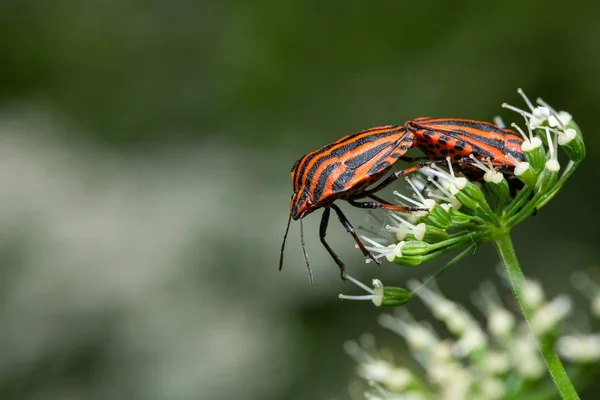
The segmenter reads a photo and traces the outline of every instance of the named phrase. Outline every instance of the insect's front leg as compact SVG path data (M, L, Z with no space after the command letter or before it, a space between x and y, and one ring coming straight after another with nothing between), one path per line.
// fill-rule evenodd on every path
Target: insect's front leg
M336 263L340 269L341 276L345 281L345 266L343 262L339 258L326 241L325 238L331 209L325 206L321 221L320 226L319 236L322 243Z
M369 257L372 260L377 264L380 265L380 262L367 250L362 242L356 233L353 227L341 210L341 209L334 204L331 204L331 206L334 210L338 216L338 218L348 233L350 233L365 256Z

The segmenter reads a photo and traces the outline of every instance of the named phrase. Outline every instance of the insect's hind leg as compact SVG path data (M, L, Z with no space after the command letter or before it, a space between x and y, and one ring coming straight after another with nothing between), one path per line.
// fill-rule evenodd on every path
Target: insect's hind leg
M353 206L359 208L377 209L380 208L393 211L407 212L422 211L428 211L428 208L411 207L396 205L391 204L377 197L372 195L367 196L373 198L378 201L372 202L359 202L352 200L346 200Z
M336 263L340 269L341 278L345 281L345 264L341 261L337 255L325 240L326 232L328 224L331 209L327 206L324 210L320 224L319 236L322 243Z
M356 242L359 248L363 253L364 256L368 257L372 260L377 264L380 265L380 261L375 258L371 252L367 250L362 242L356 233L353 227L341 210L341 209L334 204L331 204L330 208L333 208L337 215L339 220L342 224L348 233L350 233Z

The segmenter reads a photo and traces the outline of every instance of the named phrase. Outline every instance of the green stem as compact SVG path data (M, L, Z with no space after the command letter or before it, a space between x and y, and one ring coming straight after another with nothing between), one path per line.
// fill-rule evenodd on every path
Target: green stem
M511 227L533 212L537 203L538 203L540 199L543 195L542 193L538 193L533 196L523 208L514 215L508 219L505 226Z
M575 171L581 162L576 162L570 161L567 166L562 176L561 177L551 190L542 197L536 206L538 209L542 208L545 203L555 195L558 190L559 190Z
M464 237L469 236L468 240L475 244L479 244L483 239L491 237L489 232L483 232L481 233L476 233L468 235L466 234L460 236L460 240L452 244L446 246L438 250L434 250L434 251L421 257L423 262L436 258L439 256L464 246L466 241ZM449 241L453 239L447 240Z
M575 171L581 162L569 162L568 166L564 173L558 181L548 192L536 194L523 209L509 219L506 225L509 227L513 226L529 214L536 208L540 208L563 186L566 181Z
M497 232L493 240L497 251L501 260L505 266L511 286L520 308L529 326L532 318L531 311L524 303L522 297L522 288L525 282L525 278L523 274L514 249L510 235L508 230ZM579 400L579 397L562 364L553 347L552 338L548 335L542 335L536 337L538 348L553 380L563 400Z
M420 286L412 291L415 295L421 288L427 286L431 282L437 280L437 278L443 274L446 270L454 265L467 256L474 253L477 248L479 243L472 244L466 249L453 258L436 272L425 280L424 280Z
M524 203L528 200L530 196L533 191L533 187L529 186L525 186L517 195L510 204L508 209L505 212L506 215L510 217L522 207Z

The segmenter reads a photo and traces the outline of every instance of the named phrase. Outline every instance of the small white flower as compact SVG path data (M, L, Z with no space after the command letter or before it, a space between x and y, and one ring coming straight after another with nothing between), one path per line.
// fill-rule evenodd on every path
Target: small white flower
M576 138L577 134L576 130L572 128L569 128L564 131L558 131L558 144L562 146L566 145Z
M484 357L480 363L481 368L487 373L491 375L500 375L506 373L511 367L510 359L507 353L500 351L496 351L492 350L487 352Z
M464 377L465 372L459 363L453 362L441 362L432 362L427 365L427 370L428 378L433 382L443 387L454 380L454 379Z
M528 331L526 327L524 327L523 332L516 336L511 344L511 357L513 365L517 372L524 378L530 380L536 380L542 378L546 372L546 369L544 364L540 357L535 340Z
M445 320L452 317L453 314L458 310L458 306L454 303L448 300L439 293L426 286L421 285L419 281L412 280L408 282L408 287L417 292L415 292L430 309L434 314L435 317L441 320Z
M358 374L366 380L382 384L389 389L395 391L403 391L414 379L412 374L408 369L395 366L391 363L375 356L360 346L357 342L350 341L344 344L345 351L358 362Z
M426 194L432 198L438 199L450 204L455 211L459 209L463 206L454 195L467 184L466 178L462 177L457 178L448 157L449 173L436 165L429 167L422 168L422 172L428 176L427 180L438 189L435 191L430 191ZM437 181L434 177L441 178L441 183Z
M389 261L393 262L395 257L402 257L402 253L401 250L404 243L402 241L398 243L385 246L363 235L360 235L361 239L362 239L372 245L364 247L371 252L377 254L374 256L376 260L377 259L384 257ZM372 261L369 257L364 262L369 263ZM358 243L354 246L358 249Z
M547 138L550 155L550 158L547 160L545 165L548 170L552 172L558 172L560 169L560 165L557 158L558 156L558 141L555 135L554 143L551 137L549 128L545 127Z
M524 140L523 144L521 146L522 152L530 152L538 148L543 146L541 139L533 134L531 125L525 114L523 114L528 131L529 135L526 135L524 132L517 124L513 123L510 125L514 128L520 133Z
M372 282L373 286L373 289L370 288L354 278L346 274L345 278L369 293L368 295L362 295L358 296L350 295L339 294L338 298L345 300L368 300L372 301L375 306L381 306L383 301L384 289L383 285L380 280L374 278Z
M478 385L484 399L491 400L499 399L503 397L506 391L506 387L504 383L500 379L488 377L480 381Z
M507 158L515 165L514 172L514 174L518 177L519 177L524 174L524 173L530 169L530 163L525 161L523 162L520 161L510 154L506 154Z
M490 314L488 318L488 329L492 335L498 337L502 337L508 335L515 325L515 319L514 315L504 308L496 307Z
M439 399L444 400L450 400L467 399L469 396L470 388L472 387L474 380L466 370L455 365L452 366L455 368L450 368L450 375L448 379L441 389L442 389Z
M565 295L557 297L550 302L537 309L534 314L530 323L531 328L535 335L540 335L549 331L560 321L570 313L572 305L570 298Z
M488 164L487 166L479 160L472 154L468 156L475 162L472 164L485 172L483 177L485 182L497 184L501 183L504 179L504 175L495 169L491 160L489 157L484 159Z
M389 225L385 225L385 229L391 232L400 233L405 236L408 234L412 234L417 240L423 240L427 227L425 223L420 223L416 225L412 224L395 213L391 213L390 216L397 221L404 225L403 227L397 227Z
M409 370L405 368L394 368L390 373L385 381L383 382L386 387L393 391L401 392L405 390L413 380L413 376Z
M396 238L396 240L401 241L405 240L406 236L410 233L410 227L406 224L400 223L396 218L392 218L391 215L396 215L391 213L390 214L390 223L383 226L386 232L394 234Z
M470 324L467 329L465 329L460 339L456 343L453 349L453 353L459 357L463 357L467 356L473 352L480 349L484 348L487 344L487 336L483 332L478 326L474 324Z
M506 125L503 120L500 116L494 116L493 120L495 125L499 127L500 128L505 128L506 126Z
M370 392L365 392L364 395L365 399L368 400L391 400L387 397L384 397L386 398L376 395L375 395Z
M445 341L438 342L431 350L430 356L432 360L440 362L450 362L453 358L452 350L453 346L452 341L448 340L443 340Z
M529 112L525 111L513 106L503 103L501 107L514 111L529 118L528 126L532 128L543 124L547 121L550 126L553 127L560 125L564 126L572 119L571 115L563 111L558 113L540 98L536 99L539 106L535 107L520 87L517 91L521 96L530 110Z
M515 316L502 305L500 298L494 286L488 282L484 282L478 291L473 295L473 301L483 314L487 316L487 324L488 330L494 337L501 338L507 336L513 329L515 325Z
M549 110L550 115L547 118L548 124L552 127L560 127L564 129L567 124L572 120L572 115L564 111L556 112L553 108L540 98L537 98L537 103Z
M388 314L381 315L378 322L384 327L404 337L411 348L418 351L425 350L429 350L436 346L439 341L437 337L430 328L416 322L410 318L410 314L403 312L404 318L394 317Z
M443 320L445 322L448 329L451 333L457 336L461 336L465 334L472 324L471 318L463 311L458 308L456 308L454 313L449 316Z
M418 179L411 180L410 178L406 177L405 180L409 185L413 191L412 199L395 190L393 194L401 199L404 203L404 205L408 205L415 206L421 208L431 209L436 204L435 200L431 199L426 199L422 194L423 189L424 191L426 185ZM426 212L421 211L416 213L409 213L411 216L416 214L417 218L421 216L426 214Z
M378 359L374 359L367 362L360 364L358 372L360 376L367 380L372 380L378 382L384 383L393 372L394 366L386 361Z
M521 290L521 294L524 304L528 307L533 310L539 307L543 303L544 299L544 295L543 290L539 282L531 280L526 280Z
M585 363L596 362L600 360L600 334L594 334L592 335L564 336L559 339L557 343L557 349L561 356L562 356L570 361L580 363Z

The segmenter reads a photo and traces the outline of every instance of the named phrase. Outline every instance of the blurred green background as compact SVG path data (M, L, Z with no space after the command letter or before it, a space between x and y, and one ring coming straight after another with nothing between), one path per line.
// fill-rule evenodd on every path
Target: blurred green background
M553 202L515 230L514 237L526 274L541 280L550 295L575 292L567 281L574 270L597 268L600 211L594 207L600 142L596 130L600 91L600 6L593 2L529 1L400 2L247 1L3 1L0 5L0 399L266 399L345 398L355 364L342 352L342 342L372 331L383 345L402 344L375 323L380 311L367 304L340 303L337 293L358 293L358 289L340 281L338 270L318 241L318 214L305 219L305 229L316 282L309 284L300 249L297 224L292 225L283 272L277 272L279 249L289 209L289 170L297 157L349 133L380 124L398 124L418 116L447 116L489 120L496 114L514 118L499 107L503 101L522 106L516 88L572 113L586 136L589 158ZM332 222L328 237L354 276L401 285L434 271L443 260L411 270L385 262L380 269L367 265L342 227ZM497 281L494 252L488 245L441 278L438 285L451 298L464 303L483 280ZM356 227L365 219L365 212L341 205ZM428 318L416 302L410 309L419 318ZM586 302L575 294L583 311Z

